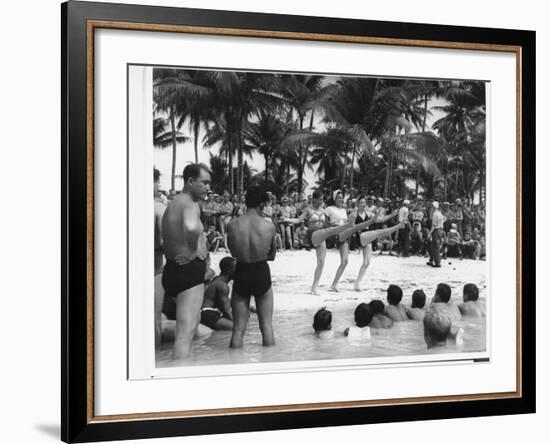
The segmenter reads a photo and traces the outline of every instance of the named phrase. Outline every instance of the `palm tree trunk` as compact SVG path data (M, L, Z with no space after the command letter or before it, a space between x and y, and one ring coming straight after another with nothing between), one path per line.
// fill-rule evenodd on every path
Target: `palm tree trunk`
M269 154L268 150L267 150L264 155L265 161L265 180L266 184L268 180L268 176L269 158Z
M288 197L289 191L290 173L290 159L287 159L286 170L286 190L285 192Z
M244 192L243 165L243 158L242 135L242 119L240 118L237 124L237 142L238 168L237 175L238 189L241 194Z
M300 191L303 191L303 177L307 163L307 162L309 155L308 148L307 145L304 149L302 160L300 165L302 178L301 180ZM309 126L309 130L310 132L313 130L314 112L312 109L311 113Z
M297 179L298 192L299 194L302 190L303 172L302 164L303 156L304 156L303 149L301 142L299 143L298 156L298 162ZM300 126L300 130L304 129L303 128L303 121L304 117L301 115L299 116Z
M194 129L193 127L194 135L194 143L195 159L195 163L198 163L198 135L200 127L200 121L197 119L194 123Z
M230 185L230 190L231 194L235 194L234 179L233 156L233 152L234 148L233 143L233 134L230 133L228 128L228 162L229 174L228 174Z
M227 143L228 155L228 172L230 193L235 194L234 178L233 157L235 147L234 146L234 127L231 115L233 114L231 110L229 107L225 109L226 130L225 135Z
M384 186L384 198L387 198L389 193L391 176L392 160L392 156L391 151L388 156L388 161L386 167L385 179Z
M416 177L415 186L415 194L416 198L418 196L419 188L419 184L421 176L421 170L422 166L420 162L418 164ZM423 119L422 130L423 134L425 132L427 116L427 112L428 96L426 93L424 96L424 112Z
M459 174L458 161L456 165L455 180L455 200L458 196L458 180Z
M354 181L354 167L356 152L356 147L354 143L352 146L352 159L351 163L350 182L350 192L353 187Z
M346 145L344 149L344 168L342 174L340 189L343 190L345 182L346 173L348 164L348 155L347 142Z
M177 144L176 139L175 116L175 111L173 106L170 111L170 116L172 136L172 158L171 181L171 191L175 191L175 185L176 163L176 152Z

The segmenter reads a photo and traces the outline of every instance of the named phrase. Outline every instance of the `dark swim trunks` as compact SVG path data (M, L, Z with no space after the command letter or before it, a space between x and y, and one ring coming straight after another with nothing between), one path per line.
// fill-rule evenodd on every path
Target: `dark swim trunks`
M201 316L200 323L207 326L212 329L214 329L217 322L222 316L219 310L215 308L206 307L201 310Z
M206 262L198 258L184 265L179 265L172 260L167 260L163 270L162 280L162 284L165 291L165 295L163 307L163 311L169 319L176 319L176 298L179 293L204 283L204 279L206 270Z
M250 296L261 297L270 289L272 284L270 270L268 263L265 261L254 263L246 263L237 261L235 271L233 289L238 295L245 298L249 298Z

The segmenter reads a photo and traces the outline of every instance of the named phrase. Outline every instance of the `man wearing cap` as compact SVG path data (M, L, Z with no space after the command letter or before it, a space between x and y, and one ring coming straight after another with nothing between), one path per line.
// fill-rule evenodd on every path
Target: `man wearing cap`
M410 200L405 199L399 211L399 221L404 227L399 229L399 243L402 257L409 257L409 240L410 229L409 214L409 210Z
M441 267L441 262L440 251L442 239L443 229L444 224L446 219L443 215L439 209L439 205L437 201L432 202L433 210L431 221L432 223L430 235L431 235L431 239L430 260L426 264L435 267Z

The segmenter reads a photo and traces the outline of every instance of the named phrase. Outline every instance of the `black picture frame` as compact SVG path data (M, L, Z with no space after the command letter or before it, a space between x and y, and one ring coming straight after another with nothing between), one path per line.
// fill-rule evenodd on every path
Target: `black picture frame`
M62 97L62 177L62 314L61 435L64 442L84 442L300 428L529 413L535 412L535 95L535 31L526 31L298 16L69 1L61 5L62 41ZM98 421L90 413L90 374L94 371L88 355L94 325L89 312L90 296L90 241L94 230L90 226L93 210L90 206L90 189L93 185L88 148L90 144L88 96L87 82L91 72L87 63L90 54L87 47L90 20L146 24L175 25L274 32L357 37L366 36L376 39L440 42L443 47L453 42L489 45L509 45L519 48L521 56L520 74L521 80L521 115L528 114L519 127L518 162L520 166L517 198L521 209L521 230L518 234L518 249L519 293L529 297L522 297L518 312L520 363L519 380L522 392L517 396L458 401L454 400L445 401L380 405L350 408L346 407L270 412L244 412L228 415Z

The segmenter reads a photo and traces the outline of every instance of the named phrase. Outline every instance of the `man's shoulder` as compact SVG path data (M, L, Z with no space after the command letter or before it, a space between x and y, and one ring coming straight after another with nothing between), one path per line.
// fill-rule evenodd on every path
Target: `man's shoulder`
M266 220L264 218L260 218L260 224L269 232L275 232L276 230L274 223Z

